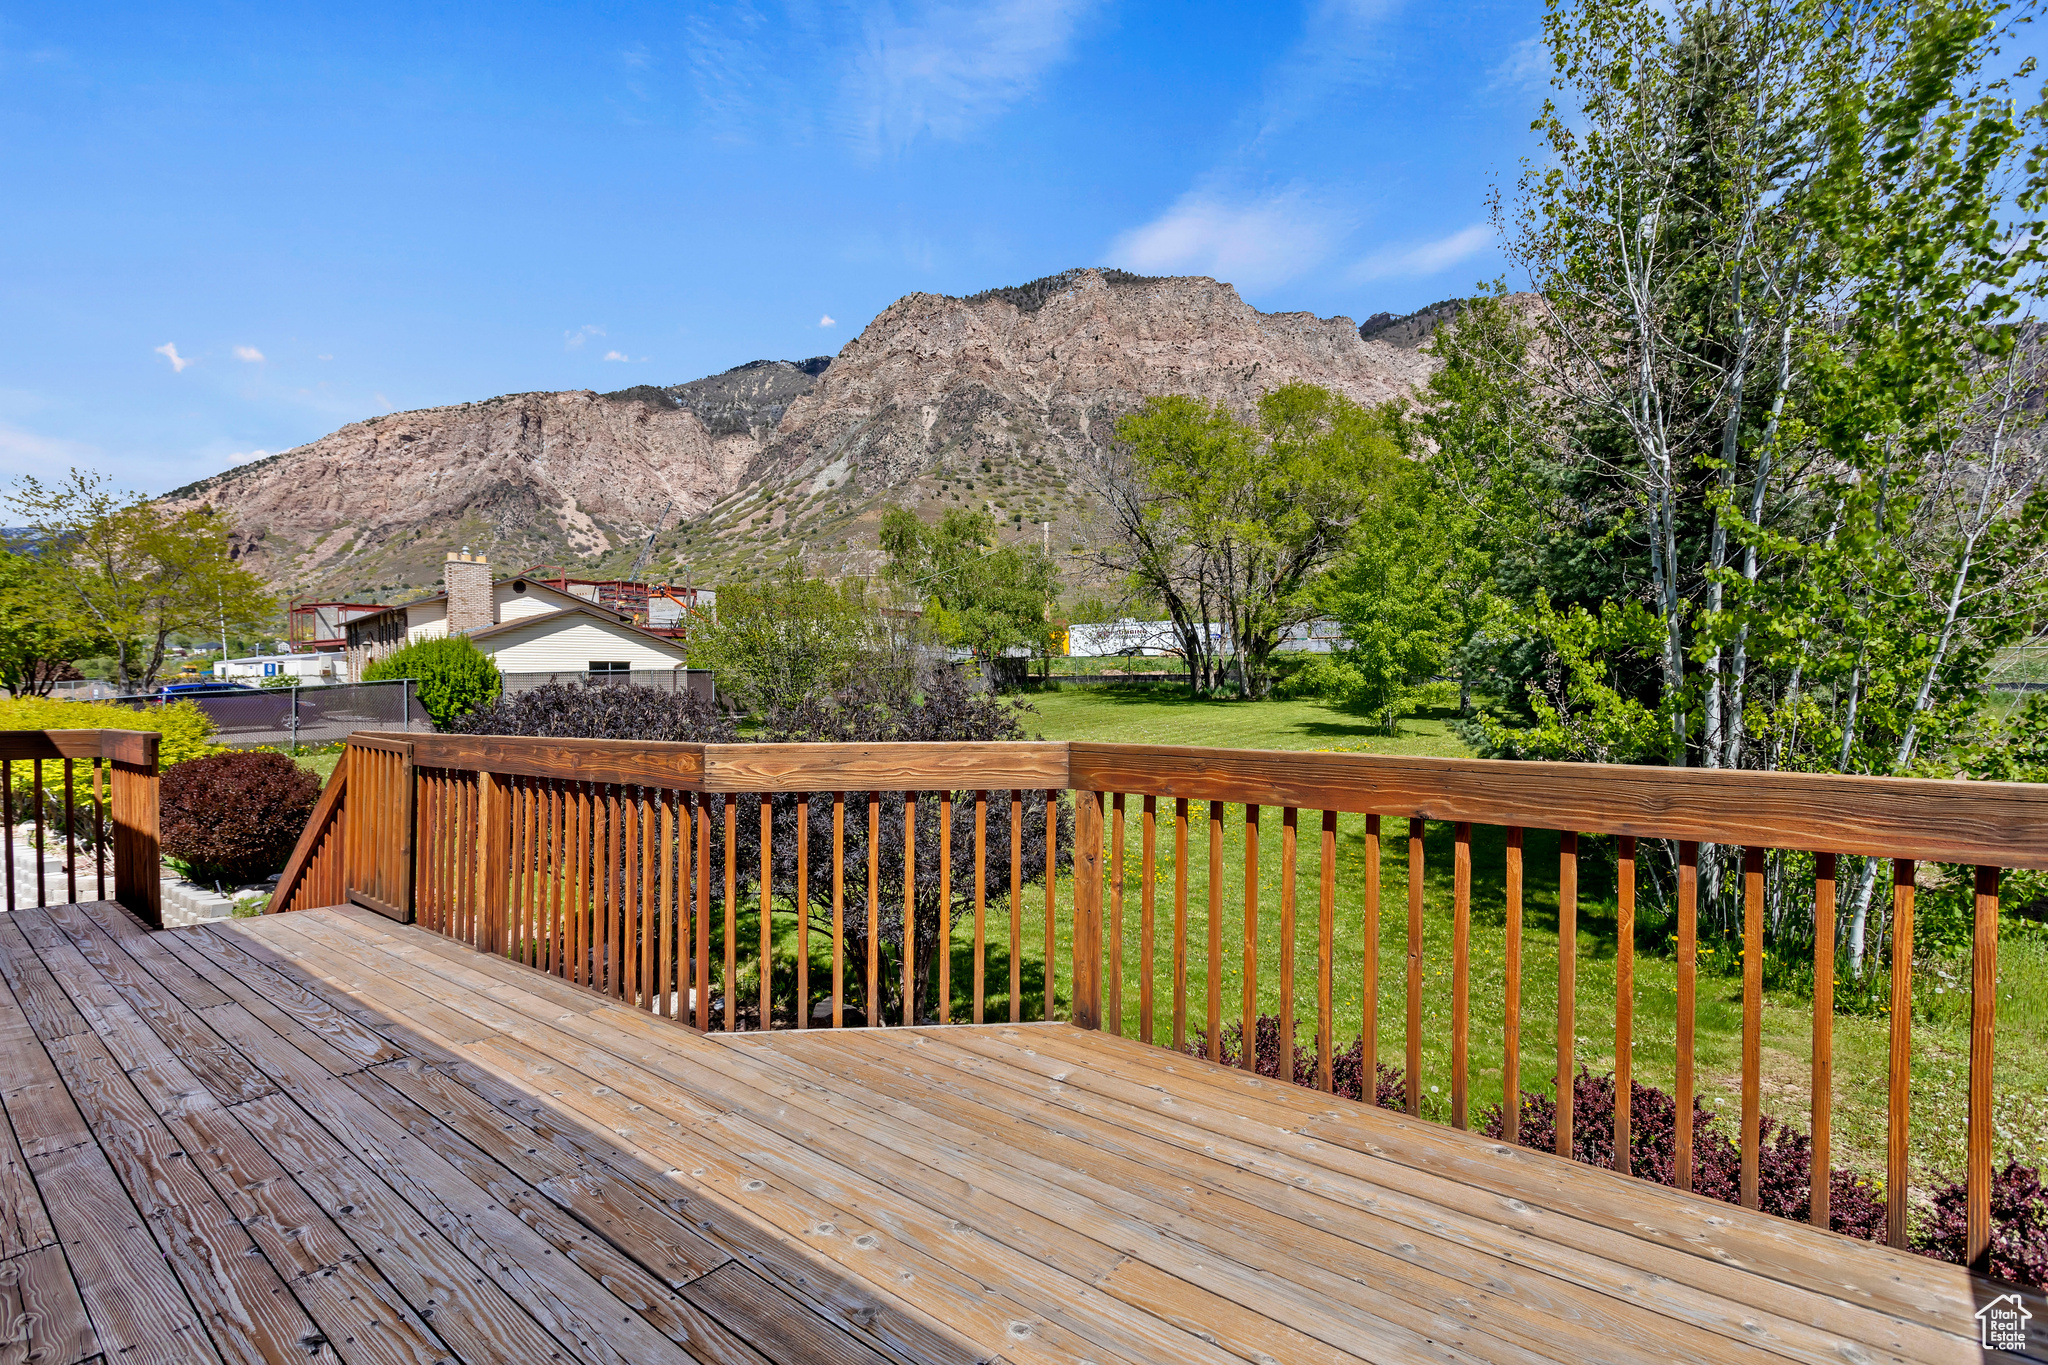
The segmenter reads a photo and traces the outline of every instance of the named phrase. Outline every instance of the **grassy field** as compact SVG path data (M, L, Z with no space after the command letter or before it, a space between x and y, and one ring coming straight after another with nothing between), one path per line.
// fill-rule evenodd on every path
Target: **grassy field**
M1450 729L1449 713L1432 712L1402 720L1393 736L1386 735L1380 722L1324 702L1310 700L1247 702L1189 698L1182 689L1162 686L1121 688L1070 686L1057 691L1029 692L1022 699L1035 713L1026 719L1026 731L1052 739L1243 748L1293 749L1468 757L1469 751Z

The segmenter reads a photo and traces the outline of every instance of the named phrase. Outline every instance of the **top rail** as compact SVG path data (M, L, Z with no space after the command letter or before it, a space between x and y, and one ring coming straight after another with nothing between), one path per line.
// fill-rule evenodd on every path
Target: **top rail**
M1577 832L2048 870L2048 786L2028 784L1772 772L1060 742L981 744L694 744L444 735L362 734L358 738L411 743L417 766L577 781L632 783L690 792L737 793L867 790L1061 789L1146 792L1164 796L1439 820L1573 830Z

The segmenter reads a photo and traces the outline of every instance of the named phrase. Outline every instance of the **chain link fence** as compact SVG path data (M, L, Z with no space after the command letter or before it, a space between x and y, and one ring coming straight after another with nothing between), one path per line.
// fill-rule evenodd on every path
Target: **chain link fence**
M171 702L189 701L214 720L216 741L233 748L276 747L290 748L338 742L356 730L432 732L434 726L419 702L413 680L338 685L278 688L177 696L166 699ZM140 707L162 705L165 700L136 698L128 703Z

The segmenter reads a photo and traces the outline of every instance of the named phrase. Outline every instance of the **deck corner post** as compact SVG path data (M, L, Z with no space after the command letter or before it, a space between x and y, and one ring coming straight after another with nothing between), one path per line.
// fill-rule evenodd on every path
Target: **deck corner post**
M112 756L112 829L115 899L154 928L162 925L160 819L158 755L159 736L152 732L121 732L121 741Z
M1074 923L1072 939L1073 961L1071 1022L1081 1028L1099 1030L1102 1026L1102 1003L1103 817L1102 792L1090 790L1076 790L1073 843L1073 887Z

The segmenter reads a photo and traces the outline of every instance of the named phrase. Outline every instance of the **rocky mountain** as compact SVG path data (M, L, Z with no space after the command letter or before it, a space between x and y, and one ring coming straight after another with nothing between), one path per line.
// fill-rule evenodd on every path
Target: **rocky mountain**
M1254 310L1227 284L1200 277L1152 278L1089 268L963 298L913 293L892 304L834 358L754 363L678 386L521 395L378 417L174 492L172 501L221 505L236 520L238 552L286 592L394 598L436 583L443 552L467 545L506 565L579 560L594 577L624 573L653 534L652 572L705 582L799 557L815 572L868 572L876 565L874 528L884 505L988 507L1010 534L1066 542L1089 510L1081 470L1110 442L1115 419L1148 397L1181 392L1244 409L1277 384L1305 379L1372 403L1413 390L1430 371L1411 327L1368 338L1350 319Z

